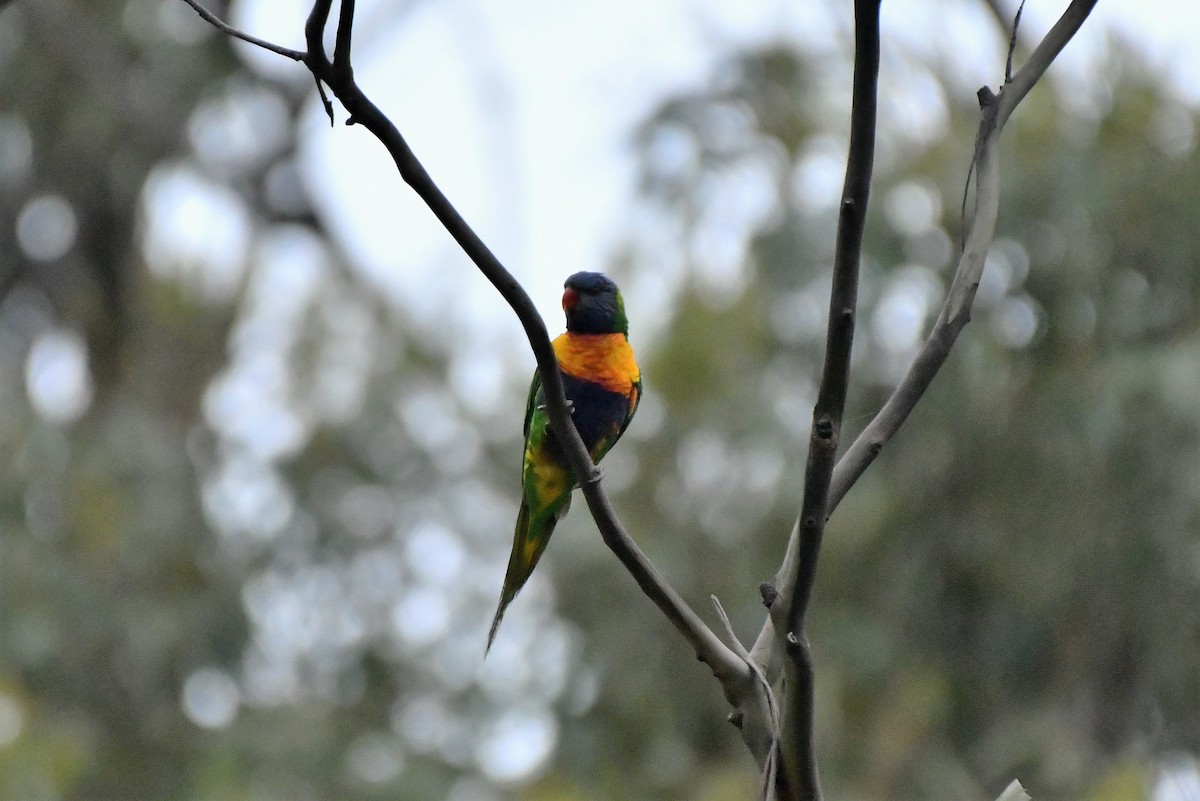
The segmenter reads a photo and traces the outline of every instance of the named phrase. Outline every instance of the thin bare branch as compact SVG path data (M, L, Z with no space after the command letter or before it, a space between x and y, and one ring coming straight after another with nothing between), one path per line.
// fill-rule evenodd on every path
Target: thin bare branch
M712 632L653 567L623 527L599 481L599 473L570 419L560 374L545 324L528 295L449 201L422 166L392 122L354 85L352 77L332 74L325 80L356 122L370 130L387 148L405 181L413 188L488 280L494 285L522 323L541 373L551 427L564 449L573 473L580 486L604 541L633 575L638 584L722 680L748 680L741 662Z
M320 100L323 108L329 120L332 128L335 123L335 119L333 105L328 96L324 84L318 76L314 72L313 75Z
M345 74L340 76L342 80L353 81L351 55L352 33L354 21L355 7L355 0L342 0L336 32L333 65L334 70Z
M758 760L761 770L760 799L767 801L777 798L779 755L778 733L780 729L780 715L774 692L762 669L753 660L750 654L739 640L721 603L715 595L710 597L721 621L732 649L749 669L759 689L754 705L736 707L730 715L730 721L742 731L743 739L749 744L753 741L756 745L750 749L756 758L761 754L766 755Z
M847 392L856 315L859 268L874 156L877 82L879 59L879 0L855 0L855 57L849 150L837 230L824 365L814 415L805 480L805 493L799 518L801 527L800 574L793 582L788 621L793 633L802 630L824 523L828 483L833 468Z
M332 7L332 0L315 0L307 18L304 30L307 49L307 55L305 62L313 72L317 73L317 67L328 67L328 62L325 51L323 38L327 23Z
M1013 111L1041 77L1061 51L1074 36L1095 7L1097 0L1073 0L1069 6L1039 44L1009 84L1002 88L996 126L1002 128Z
M604 541L632 575L644 592L691 645L701 660L708 664L726 689L727 699L737 707L753 681L749 667L713 633L661 575L625 530L612 507L597 478L581 484L583 493ZM595 469L589 457L586 465L591 469ZM736 685L736 692L730 693L730 684Z
M753 707L761 698L762 689L748 665L712 632L645 557L621 524L600 482L600 475L571 420L558 365L545 324L523 287L501 263L434 182L394 124L356 85L350 63L354 0L341 0L333 63L329 61L322 41L334 0L315 0L304 28L308 51L299 58L345 107L352 121L368 129L386 147L404 181L408 184L510 306L523 327L540 372L551 429L562 446L570 468L583 493L603 539L649 597L692 646L700 659L710 666L734 709ZM747 745L763 765L769 759L769 751L747 737Z
M222 33L283 56L295 61L302 61L306 58L304 52L277 45L246 33L229 25L204 7L194 0L183 0L203 19Z
M855 47L849 151L837 229L824 366L811 430L802 504L797 525L799 544L793 569L777 577L771 612L778 624L779 609L787 609L783 627L777 629L786 674L780 736L782 764L790 796L798 801L818 801L822 797L816 760L813 718L814 705L812 660L806 633L806 617L826 521L829 487L842 427L856 315L859 269L874 157L880 40L879 15L881 0L855 0Z
M1014 55L1017 45L1020 22L1024 7L1025 0L1021 0L1013 19L1006 61L1005 78L1005 84L1012 82L1012 72Z

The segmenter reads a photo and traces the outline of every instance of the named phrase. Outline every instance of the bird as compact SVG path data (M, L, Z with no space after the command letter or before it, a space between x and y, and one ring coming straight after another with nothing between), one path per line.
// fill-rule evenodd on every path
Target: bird
M629 426L642 396L641 374L628 338L628 322L622 297L616 283L600 272L578 272L565 279L562 301L567 330L552 341L573 422L594 463L599 463ZM535 370L525 411L521 502L516 521L513 544L497 609L488 635L487 652L491 647L506 609L528 579L546 547L554 528L569 510L572 492L577 486L560 443L550 429L540 374Z

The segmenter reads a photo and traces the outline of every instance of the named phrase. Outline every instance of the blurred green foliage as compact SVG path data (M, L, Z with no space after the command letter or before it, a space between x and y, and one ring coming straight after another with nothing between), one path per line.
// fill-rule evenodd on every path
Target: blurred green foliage
M757 778L711 679L600 545L581 510L568 519L486 663L480 659L511 530L524 375L505 375L486 403L462 387L463 360L437 322L405 315L347 260L298 180L296 127L312 88L251 73L178 2L99 4L17 2L0 13L0 589L0 797L19 799L609 799L750 798ZM812 611L821 758L830 798L992 798L1015 775L1039 798L1148 798L1159 771L1200 753L1200 492L1200 302L1196 115L1130 53L1115 47L1091 102L1063 101L1073 86L1039 87L1016 115L1004 144L1001 224L969 328L917 412L832 518ZM641 353L649 400L609 467L624 518L664 573L705 614L715 593L747 640L763 622L756 586L775 571L798 500L821 342L842 140L845 42L819 53L768 44L721 63L706 86L664 101L635 136L645 217L612 264L628 295L643 277L671 273L674 303ZM973 99L935 58L911 52L885 97L919 74L937 86L924 129L905 128L885 103L865 263L850 423L861 428L898 379L935 313L955 257L961 193L975 125ZM155 236L176 186L226 204L248 232L226 267ZM240 113L258 125L249 145L220 124Z

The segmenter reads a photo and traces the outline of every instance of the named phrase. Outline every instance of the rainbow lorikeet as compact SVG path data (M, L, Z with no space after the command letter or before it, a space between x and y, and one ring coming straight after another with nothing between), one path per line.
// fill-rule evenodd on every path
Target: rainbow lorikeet
M566 279L562 300L567 330L552 342L559 366L574 424L594 462L598 463L620 438L633 417L641 396L641 376L628 340L628 323L621 295L614 281L597 272L579 272ZM549 418L539 374L535 372L529 393L524 424L525 445L522 475L522 500L515 527L514 541L498 607L488 637L489 649L505 611L530 576L558 521L567 513L575 484L561 447L548 426Z

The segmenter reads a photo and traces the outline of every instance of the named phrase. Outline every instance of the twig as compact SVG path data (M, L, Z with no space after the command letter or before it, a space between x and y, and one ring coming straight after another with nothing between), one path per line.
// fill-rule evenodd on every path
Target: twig
M753 726L754 731L767 738L758 746L767 753L767 759L761 764L760 801L776 801L779 781L778 769L779 761L778 734L780 727L780 714L773 690L762 669L754 662L749 653L737 637L727 614L716 596L712 594L711 600L725 629L731 648L747 666L761 690L760 698L763 703L753 709L736 709L730 716L730 721L745 732ZM762 720L754 721L750 716L756 716Z
M342 0L335 37L335 45L333 61L333 69L339 73L339 81L353 82L353 75L351 63L351 45L355 8L355 0Z
M307 50L305 61L306 65L316 74L319 69L328 67L328 60L325 52L323 39L324 33L332 7L332 0L315 0L306 21L304 31ZM318 80L322 80L321 75L317 75Z
M1019 26L1025 2L1025 0L1021 0L1013 19L1011 33L1006 61L1005 78L1005 84L1012 82L1012 71L1014 54L1017 46Z
M1073 0L1069 6L1031 54L1025 65L1015 74L1011 82L1001 90L996 129L1002 128L1013 111L1041 77L1068 42L1072 39L1096 5L1097 0Z
M183 0L203 19L222 33L283 56L295 61L304 61L305 53L300 51L274 44L243 32L229 25L194 0Z
M335 121L333 105L326 92L324 83L314 74L314 78L320 101L325 112L329 119L331 127L334 127Z
M963 188L960 209L960 219L959 252L965 250L967 233L969 229L967 222L967 208L970 189L977 165L985 129L981 126L977 133L975 146ZM1018 41L1018 33L1025 0L1021 0L1013 19L1006 58L1004 84L1011 83L1014 56ZM1002 26L1006 23L1003 14L995 0L988 0L988 4Z

